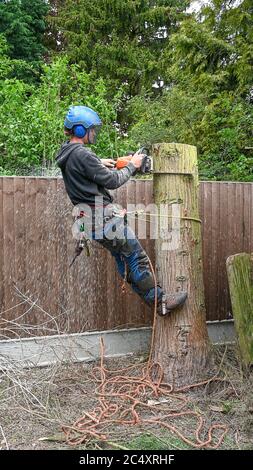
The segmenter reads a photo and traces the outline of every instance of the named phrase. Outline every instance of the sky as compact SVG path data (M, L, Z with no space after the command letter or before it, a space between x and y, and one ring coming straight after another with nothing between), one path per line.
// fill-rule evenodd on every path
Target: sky
M192 4L188 10L190 12L194 11L198 11L201 7L211 2L209 1L211 0L195 0L197 1L193 1ZM235 7L241 4L239 3L242 3L242 0L235 0L233 6Z
M201 7L208 3L208 0L196 0L195 2L194 0L188 10L190 12L194 11L198 11Z

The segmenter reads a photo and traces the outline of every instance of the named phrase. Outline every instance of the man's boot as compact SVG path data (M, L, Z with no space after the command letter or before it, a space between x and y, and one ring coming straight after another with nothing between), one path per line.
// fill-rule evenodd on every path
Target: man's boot
M182 291L172 294L163 294L162 298L158 301L157 308L157 314L162 317L168 315L172 311L183 306L186 300L188 295L186 291Z

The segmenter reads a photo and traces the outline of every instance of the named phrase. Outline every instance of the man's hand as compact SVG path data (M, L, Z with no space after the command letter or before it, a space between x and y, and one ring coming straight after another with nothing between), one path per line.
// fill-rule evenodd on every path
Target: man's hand
M131 161L135 167L135 168L139 169L140 168L142 164L143 158L145 155L146 154L141 154L135 153L132 158Z
M115 166L115 160L111 159L101 159L102 164L105 164L103 165L109 168L114 168Z

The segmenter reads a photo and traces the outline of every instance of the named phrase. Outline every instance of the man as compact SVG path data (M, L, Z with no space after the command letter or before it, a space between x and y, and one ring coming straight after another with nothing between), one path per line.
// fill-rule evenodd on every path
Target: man
M69 139L61 148L56 158L57 163L61 170L68 195L74 205L85 204L91 208L92 217L92 238L109 250L116 260L119 273L130 284L132 288L149 306L153 306L155 301L155 284L147 255L130 227L116 206L112 204L113 199L108 190L118 188L128 181L131 176L141 167L143 155L135 153L130 161L122 170L113 170L114 160L101 160L89 149L84 146L88 144L94 144L102 124L100 119L96 112L86 106L72 106L67 113L64 124L65 133L69 135ZM187 292L182 292L166 294L161 287L157 285L157 313L162 316L166 316L173 310L182 306L187 298ZM96 198L102 198L103 204L103 210L102 223L98 231L96 225ZM108 229L108 221L114 225L109 226L112 230ZM111 236L114 228L115 236Z

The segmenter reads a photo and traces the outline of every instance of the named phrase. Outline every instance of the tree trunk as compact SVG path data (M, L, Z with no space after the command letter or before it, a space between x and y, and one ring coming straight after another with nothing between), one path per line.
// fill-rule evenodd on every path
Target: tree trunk
M154 160L154 199L158 209L162 204L169 208L168 213L171 218L160 213L159 221L160 225L159 236L155 242L157 277L158 284L162 286L166 292L174 292L184 290L188 290L188 298L185 305L181 309L171 313L167 318L158 317L155 330L153 360L161 365L164 371L164 381L176 387L193 383L197 380L206 378L212 364L206 323L203 280L201 230L201 223L199 219L198 198L199 187L197 165L197 154L196 147L189 145L170 143L153 144L152 153ZM172 245L161 238L166 234L175 238Z
M247 367L253 363L253 254L242 253L228 257L226 263L229 285L230 294L236 331L238 336L240 351L243 364Z

